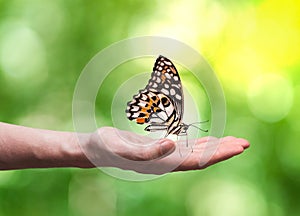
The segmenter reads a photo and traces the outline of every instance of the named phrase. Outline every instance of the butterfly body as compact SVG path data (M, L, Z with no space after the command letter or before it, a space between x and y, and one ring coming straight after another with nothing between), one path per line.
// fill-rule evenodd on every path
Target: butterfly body
M177 70L171 61L165 57L160 55L156 60L151 77L146 87L133 97L132 101L128 102L126 111L128 119L134 121L139 124L150 124L144 129L151 132L163 130L166 131L166 136L170 134L181 135L186 135L188 128L193 124L186 124L182 122L183 112L183 94L181 81Z

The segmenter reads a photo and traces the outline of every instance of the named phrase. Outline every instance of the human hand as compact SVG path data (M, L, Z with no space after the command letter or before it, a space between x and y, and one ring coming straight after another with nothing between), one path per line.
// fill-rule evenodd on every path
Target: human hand
M232 137L217 138L211 137L204 137L193 140L188 140L190 146L186 147L186 140L181 140L177 142L167 139L155 140L149 137L136 134L132 132L119 130L115 128L107 127L102 127L92 134L87 144L82 147L85 154L94 166L105 167L117 167L123 169L133 170L142 173L161 174L173 171L182 171L202 169L214 164L230 158L243 152L249 146L249 142L244 139Z

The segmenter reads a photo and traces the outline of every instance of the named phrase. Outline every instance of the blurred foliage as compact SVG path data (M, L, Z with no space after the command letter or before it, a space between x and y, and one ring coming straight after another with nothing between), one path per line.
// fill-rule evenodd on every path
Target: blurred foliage
M135 0L93 1L74 0L58 1L18 0L0 1L0 121L35 127L59 130L72 130L72 96L76 81L85 65L97 52L115 42L130 37L144 35L159 35L171 37L183 41L201 52L213 67L223 86L227 103L227 122L225 134L248 139L253 146L240 156L202 171L168 174L156 180L137 183L118 180L96 170L62 169L6 171L0 172L0 216L25 215L72 215L76 216L89 215L219 215L275 215L300 215L300 152L299 139L300 125L299 121L300 91L300 3L292 0L284 1L275 0L231 1L212 0L194 1L139 1ZM97 101L97 113L107 124L111 124L108 101ZM122 80L115 80L110 88L116 89ZM105 97L112 98L112 92L106 86Z

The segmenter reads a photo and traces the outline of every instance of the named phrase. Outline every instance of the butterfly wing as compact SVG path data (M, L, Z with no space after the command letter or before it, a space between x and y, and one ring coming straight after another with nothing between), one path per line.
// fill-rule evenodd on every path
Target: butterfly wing
M159 108L157 112L150 114L149 124L151 124L144 129L147 131L167 130L166 136L171 133L175 133L180 130L180 125L179 127L180 120L178 117L175 106L173 102L170 98L163 94L159 93L158 95L159 101L158 106Z
M160 111L159 104L159 99L157 95L157 92L151 92L145 89L141 90L138 94L134 96L132 101L128 102L126 111L128 120L135 120L137 124L141 124L148 123L150 119L151 114Z
M140 90L138 94L134 96L132 101L128 102L126 111L128 120L135 120L139 124L149 123L147 124L151 124L144 129L148 131L167 130L167 134L172 133L177 133L180 129L179 124L181 121L183 113L183 95L181 82L177 70L171 61L165 57L159 56L156 60L151 77L146 86L145 89Z
M150 125L145 128L146 131L152 131L150 132L161 130L165 130L169 131L174 128L178 125L179 119L175 116L177 116L176 110L174 105L170 98L161 93L144 90L142 90L139 94L135 95L132 101L128 102L126 111L128 119L136 121L136 123L141 124L147 123Z
M184 109L183 104L184 106L183 101L184 101L181 81L177 70L173 63L167 58L163 56L160 55L156 60L155 64L154 65L150 80L149 80L147 85L145 89L149 90L150 91L156 91L162 93L168 97L172 100L179 118L180 119L182 119Z

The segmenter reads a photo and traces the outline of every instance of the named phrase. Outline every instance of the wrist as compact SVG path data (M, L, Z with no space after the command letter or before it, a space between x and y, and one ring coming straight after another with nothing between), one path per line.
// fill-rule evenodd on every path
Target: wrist
M83 149L83 146L85 146L89 144L91 138L91 134L89 133L81 133L71 132L67 135L67 139L66 143L63 143L61 147L61 151L64 159L63 159L62 163L69 167L88 168L90 168L95 167L86 156Z

